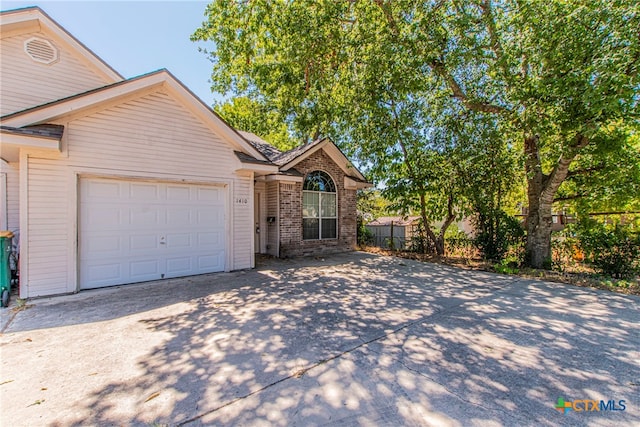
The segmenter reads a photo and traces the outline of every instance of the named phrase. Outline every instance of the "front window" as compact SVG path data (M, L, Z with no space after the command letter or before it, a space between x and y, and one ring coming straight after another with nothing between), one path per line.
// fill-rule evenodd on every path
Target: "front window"
M337 205L336 188L334 183L330 176L326 173L321 171L315 171L308 174L304 182L303 191L303 239L307 240L322 239L333 239L337 238Z

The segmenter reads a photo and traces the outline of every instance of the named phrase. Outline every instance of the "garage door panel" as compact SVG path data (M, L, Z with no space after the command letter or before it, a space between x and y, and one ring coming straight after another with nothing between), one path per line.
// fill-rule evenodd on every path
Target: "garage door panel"
M152 234L139 234L130 236L128 249L129 249L131 254L135 255L136 251L143 251L154 250L158 249L160 241L160 237L154 233Z
M86 285L82 288L95 288L103 286L107 286L112 283L121 281L125 279L122 274L122 265L118 262L96 262L92 263L88 263L85 267L83 273L86 277Z
M159 193L160 189L157 184L150 183L146 184L142 183L131 183L129 186L129 194L131 200L141 201L156 202L159 198Z
M85 184L89 187L87 193L86 191L87 200L96 200L100 201L106 199L118 199L122 197L121 192L121 186L119 182L115 181L108 182L104 181L92 181Z
M198 246L205 248L219 248L222 241L222 237L223 237L221 232L201 232L197 234Z
M206 271L210 269L221 268L224 264L224 257L222 253L215 255L202 255L197 257L197 265L200 270Z
M115 236L111 234L106 235L93 235L87 242L87 246L86 248L89 253L97 255L101 257L116 255L122 252L123 247L122 240L119 236Z
M196 225L213 223L219 226L223 226L223 218L219 208L199 208L196 212Z
M159 277L161 274L160 263L158 259L144 259L146 260L130 261L129 266L130 278L133 280L152 280Z
M185 250L193 246L193 241L191 233L183 233L179 234L168 234L166 238L166 245L168 250L176 249L180 250L181 248Z
M183 257L168 258L166 262L167 277L178 277L182 275L187 275L194 269L191 257L187 256L181 256Z
M172 201L181 202L190 201L192 198L193 189L186 187L182 186L168 185L167 188L167 199Z
M197 190L197 200L200 201L214 202L223 203L224 201L223 196L223 192L221 188L209 188L199 187Z
M122 224L123 214L122 209L117 206L110 206L98 204L94 204L86 211L82 218L87 226L101 226L103 229L109 227L116 229Z
M167 208L167 213L166 220L167 224L173 224L192 225L193 223L193 216L191 210L187 208L183 207L176 206L172 206Z
M147 205L145 206L139 206L134 209L130 209L128 225L135 228L154 228L163 223L160 210L159 212L160 205ZM125 207L122 209L128 210L129 208Z
M80 275L81 288L91 288L212 272L225 270L225 188L212 186L125 181L102 179L82 179L81 184L79 241Z

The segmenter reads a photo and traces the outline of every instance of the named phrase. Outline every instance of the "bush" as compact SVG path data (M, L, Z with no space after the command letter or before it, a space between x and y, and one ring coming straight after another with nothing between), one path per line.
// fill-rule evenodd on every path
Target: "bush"
M363 246L369 245L373 244L374 238L373 234L365 225L363 221L359 220L358 222L357 235L357 239L358 245Z
M519 221L515 218L500 210L489 214L478 214L474 222L476 227L476 236L473 242L485 259L496 261L501 261L505 257L512 247L518 246L522 243L525 233Z
M585 261L604 274L616 278L625 278L632 277L640 272L640 234L627 227L620 225L609 226L593 221L589 221L580 225L577 229L577 239L585 255Z
M447 255L452 256L460 256L464 258L471 258L474 256L475 248L473 239L469 237L466 233L456 228L452 230L448 230L445 236L445 247Z

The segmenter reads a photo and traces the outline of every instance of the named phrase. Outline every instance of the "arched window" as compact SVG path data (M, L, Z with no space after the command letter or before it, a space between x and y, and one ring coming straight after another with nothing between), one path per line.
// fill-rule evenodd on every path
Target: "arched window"
M337 238L337 205L336 188L334 182L328 174L322 171L315 171L308 174L304 181L303 190L303 240L326 239L333 239Z

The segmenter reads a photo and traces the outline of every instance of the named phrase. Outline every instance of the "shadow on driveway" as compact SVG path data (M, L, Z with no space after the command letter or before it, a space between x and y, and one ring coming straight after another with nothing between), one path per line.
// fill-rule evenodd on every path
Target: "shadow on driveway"
M252 271L219 274L87 292L77 295L33 301L35 306L18 314L1 340L0 413L20 425L153 425L502 425L637 425L640 421L640 373L639 298L610 293L354 252L322 259L270 260ZM627 410L562 413L553 408L559 396L569 400L626 400Z

